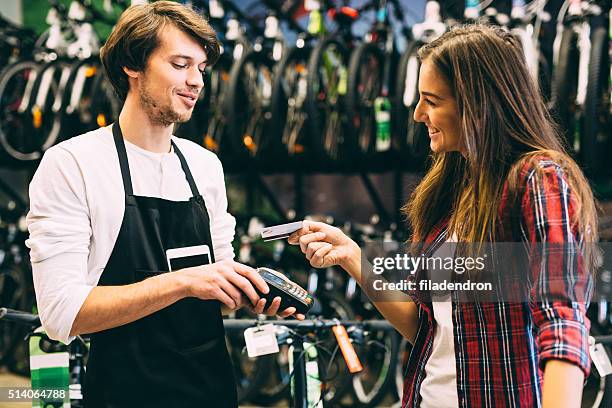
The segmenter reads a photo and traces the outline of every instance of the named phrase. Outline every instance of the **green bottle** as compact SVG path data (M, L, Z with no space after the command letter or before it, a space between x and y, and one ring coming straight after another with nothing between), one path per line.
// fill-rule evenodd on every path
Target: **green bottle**
M391 106L389 98L380 96L375 99L374 104L376 127L376 152L383 152L389 150L391 146L391 137L390 110Z

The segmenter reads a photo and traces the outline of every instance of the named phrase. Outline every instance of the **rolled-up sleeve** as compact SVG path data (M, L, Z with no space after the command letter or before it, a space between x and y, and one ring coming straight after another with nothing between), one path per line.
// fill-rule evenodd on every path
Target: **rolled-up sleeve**
M69 343L74 337L68 336L75 318L93 286L87 284L87 262L92 232L86 196L86 189L82 174L74 157L59 145L46 152L33 178L29 188L30 208L27 218L29 237L26 243L30 250L37 306L43 327L50 338Z
M586 312L592 291L592 273L586 269L584 262L583 244L573 222L576 218L578 206L568 184L566 175L558 165L551 163L532 170L528 175L522 201L522 220L524 237L531 245L530 276L532 280L530 305L534 323L537 329L537 347L539 354L539 366L543 370L547 361L551 359L563 360L574 364L582 369L586 378L590 369L588 342L590 323L586 316Z
M234 217L228 213L228 203L223 169L220 161L215 157L215 191L213 215L211 222L211 234L214 248L215 260L234 259L234 250L232 244L235 234L235 230L236 222Z

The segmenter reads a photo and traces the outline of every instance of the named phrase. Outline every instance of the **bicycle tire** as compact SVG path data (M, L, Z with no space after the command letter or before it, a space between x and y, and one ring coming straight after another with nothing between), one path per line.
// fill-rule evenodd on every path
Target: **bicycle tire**
M581 145L580 157L587 175L593 178L605 178L606 162L610 140L608 127L610 106L609 93L610 86L609 65L609 38L608 29L599 26L592 34L592 43L584 115L584 128L581 134Z
M13 264L0 268L0 286L2 297L3 306L13 309L31 311L34 305L34 289L32 283L31 272L27 264L23 262L19 264ZM28 332L28 328L17 323L3 322L0 328L0 366L5 365L11 372L21 375L27 375L29 372L29 365L27 347L24 341L24 337ZM12 288L12 301L7 301L6 297L11 291ZM25 262L30 262L28 258Z
M324 405L333 407L340 406L342 398L351 391L351 377L346 368L346 365L341 354L337 353L335 357L336 364L339 371L334 373L333 384L325 384L331 388L323 390ZM352 320L356 317L349 303L340 295L336 293L328 291L324 291L316 295L317 300L321 305L321 312L316 315L310 315L310 317L337 318L341 321L344 320ZM270 406L290 397L290 377L284 376L285 381L280 384L276 384L270 387L265 383L260 389L258 395L252 398L253 403L263 406ZM329 337L322 339L320 343L331 352L337 343L334 336L330 333ZM321 373L325 373L321 369L327 366L329 362L320 355L319 365ZM278 364L279 360L272 360L273 365L268 373L275 371L283 371L282 367L275 367L274 364ZM284 371L288 373L288 366Z
M270 137L273 141L274 150L278 152L275 160L283 164L290 161L294 161L295 166L302 163L297 163L298 160L308 156L309 147L306 135L304 100L300 100L300 81L305 81L308 60L311 49L307 47L293 47L284 55L275 68L274 78L271 101L271 120Z
M202 143L205 148L214 152L221 158L230 157L231 147L227 140L226 133L226 120L224 112L224 106L228 91L230 75L232 64L231 56L223 52L205 81L206 87L204 91L206 94L205 104L206 108L204 125L202 132Z
M236 380L237 392L237 399L239 403L249 401L256 395L265 382L269 374L273 358L269 355L251 358L246 355L246 345L243 333L234 332L232 333L226 333L226 343L228 348L228 352L232 361ZM234 318L245 317L246 312L239 310Z
M375 334L383 341L386 348L381 359L379 354L374 354L373 359L367 360L364 356L364 351L361 346L356 346L356 350L364 368L364 372L353 375L353 396L358 407L363 408L370 408L377 407L383 400L386 396L390 386L393 384L395 376L395 367L397 363L397 356L400 341L398 333L392 332L380 331ZM378 365L380 372L375 374L373 383L367 385L364 378L366 370L370 370L374 365ZM370 334L374 331L370 330ZM380 349L374 351L380 351Z
M118 120L123 104L114 90L109 80L103 70L98 70L91 90L92 98L92 103L90 107L90 113L91 121L90 126L93 130L97 127L104 127Z
M569 151L573 151L575 146L575 133L577 125L576 117L576 98L578 79L578 67L579 53L577 43L577 36L572 27L566 27L563 31L559 51L557 66L554 71L553 77L551 106L560 127L560 132L564 143Z
M400 340L398 348L398 359L395 368L395 393L400 402L402 401L403 392L404 386L404 380L408 362L412 347L408 340L402 337Z
M374 107L374 100L381 95L384 64L384 55L376 43L362 43L351 52L348 74L348 85L346 99L346 109L349 126L349 132L345 138L345 142L361 157L368 157L374 152L376 137L376 123ZM366 85L361 82L375 80Z
M330 362L322 358L319 364L320 372L328 377L333 377L331 381L325 381L325 387L322 394L325 405L332 406L339 406L344 396L351 392L352 386L352 379L342 355L338 352L335 357L338 371L332 376L325 370L321 370L322 367L327 368ZM328 318L338 318L340 321L345 320L355 320L355 314L352 308L342 295L331 291L323 291L316 295L322 306L322 312L319 317ZM329 338L322 341L330 351L337 345L337 341L331 332Z
M98 84L99 72L103 67L95 56L87 59L76 62L72 64L69 80L64 92L62 100L62 105L56 117L60 122L61 133L55 138L59 142L98 128L97 121L93 115L92 106L96 103L94 98L99 96L94 94L95 88ZM80 73L83 68L85 77L80 84L82 88L75 88L75 82ZM78 103L76 107L71 106L71 100L74 92L79 92Z
M421 169L429 154L429 139L426 127L423 123L414 121L414 112L419 99L418 88L418 78L420 63L417 54L418 50L423 44L418 41L411 41L407 46L398 63L398 72L394 100L391 113L393 133L392 140L393 149L409 159L403 161L408 169Z
M232 152L242 158L254 158L265 153L269 141L266 137L266 127L270 118L266 118L266 113L269 108L269 100L256 96L260 80L265 81L270 80L270 90L271 84L273 62L265 53L251 50L234 63L230 72L228 92L225 108L225 112L228 128L228 137L232 147Z
M345 44L334 38L326 38L319 42L311 53L308 63L306 102L307 120L309 137L312 141L313 154L320 160L319 165L336 164L344 162L348 158L352 158L354 151L343 142L346 135L346 118L344 114L344 95L342 87L343 75L346 76L348 53ZM337 67L330 78L320 75L324 62L324 54L328 59L333 59L332 63L337 63ZM329 47L332 53L326 53Z
M29 75L37 75L40 68L39 64L32 61L21 61L6 67L2 72L0 79L0 120L0 152L2 156L0 159L1 164L13 167L27 165L29 161L38 160L41 156L40 152L36 151L30 151L25 154L15 149L7 138L18 136L18 139L23 141L26 137L19 137L31 132L31 129L23 127L30 123L23 122L18 113L18 106L22 103L22 99L27 87L34 87L35 80L31 79ZM23 81L22 86L13 84L14 81L19 81L18 75L25 71L27 76ZM9 111L9 106L13 106L13 111ZM16 85L20 89L11 89ZM31 95L35 95L32 88ZM30 150L30 146L25 147ZM33 83L29 83L30 79Z

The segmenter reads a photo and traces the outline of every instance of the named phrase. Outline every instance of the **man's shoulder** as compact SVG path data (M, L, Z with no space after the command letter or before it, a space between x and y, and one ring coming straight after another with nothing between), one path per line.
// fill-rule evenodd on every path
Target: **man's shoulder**
M90 156L99 158L101 154L113 148L113 143L112 134L108 128L102 127L85 133L66 140L50 148L47 152L52 154L59 151L65 151L79 158L86 159Z

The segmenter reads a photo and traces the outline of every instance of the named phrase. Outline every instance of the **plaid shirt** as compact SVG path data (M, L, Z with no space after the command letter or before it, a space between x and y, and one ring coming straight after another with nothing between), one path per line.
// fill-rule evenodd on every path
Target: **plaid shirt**
M452 313L459 407L540 407L542 403L542 385L545 363L550 359L560 359L579 366L587 377L590 367L588 340L590 323L586 315L587 303L555 300L521 303L475 303L452 303ZM529 243L546 242L555 243L582 242L576 230L570 227L570 221L578 210L568 186L566 176L560 166L542 156L536 164L526 165L521 172L522 187L515 204L509 204L507 185L505 186L498 212L501 228L510 228L521 236L515 241ZM425 376L425 366L432 352L435 322L431 303L412 296L418 307L418 330L406 371L402 407L418 407L420 403L420 388ZM550 276L563 270L563 274L579 274L583 272L580 261L564 259L565 255L530 263L530 273L534 279ZM426 238L427 253L432 253L446 240L447 222L443 221ZM510 217L512 205L519 209L520 217ZM572 263L577 267L561 268L560 262ZM590 299L590 291L587 287L586 299ZM567 287L568 292L575 289Z

